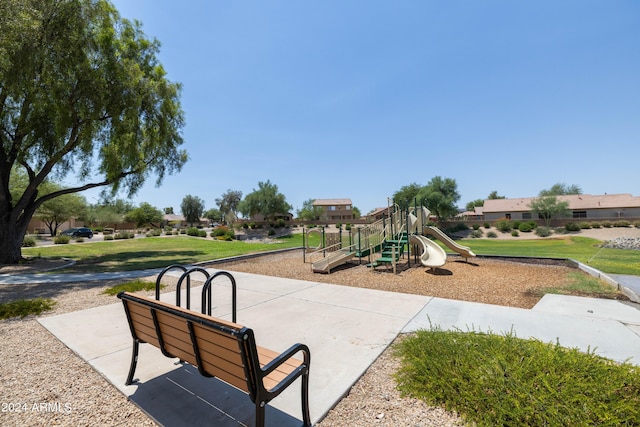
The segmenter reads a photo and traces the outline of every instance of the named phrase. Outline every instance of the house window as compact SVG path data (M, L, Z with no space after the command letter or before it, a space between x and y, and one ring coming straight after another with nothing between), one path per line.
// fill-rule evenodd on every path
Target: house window
M587 218L587 212L585 211L573 211L573 218Z
M506 219L509 220L511 219L511 215L510 213L506 213L505 216Z
M336 206L330 206L329 209L330 211L334 211L336 210Z
M525 220L531 220L532 218L532 214L529 212L526 212L522 213L522 219Z

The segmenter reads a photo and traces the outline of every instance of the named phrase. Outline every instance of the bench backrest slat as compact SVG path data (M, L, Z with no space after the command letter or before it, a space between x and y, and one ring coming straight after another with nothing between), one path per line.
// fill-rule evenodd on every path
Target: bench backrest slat
M124 301L134 326L136 336L141 340L157 347L159 347L159 343L156 334L154 323L149 308L138 304L134 304L129 301Z
M203 320L201 314L187 311L179 307L172 307L158 301L150 302L140 302L126 298L125 303L129 312L131 325L139 339L161 348L167 353L197 367L208 375L216 377L250 394L242 352L243 343L241 339L242 331L248 329L239 325L211 318ZM195 336L195 346L199 350L200 367L195 354L194 344L189 327L190 322ZM157 328L153 318L154 314L157 322ZM188 314L185 319L184 313Z
M202 361L202 367L208 374L213 375L223 380L248 393L249 392L243 360L238 339L228 336L224 337L217 331L213 330L205 325L197 324L193 324L195 336L196 344L200 352L200 357ZM230 344L234 344L236 348L231 348Z

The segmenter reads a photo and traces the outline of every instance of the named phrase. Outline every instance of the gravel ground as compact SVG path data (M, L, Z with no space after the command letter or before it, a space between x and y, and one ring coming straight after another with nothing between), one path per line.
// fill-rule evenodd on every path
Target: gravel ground
M34 316L0 321L0 405L0 426L36 426L155 425L151 420L99 374L62 344L36 321ZM539 299L530 293L537 288L562 284L571 268L557 265L545 266L498 261L479 258L467 263L451 258L443 268L433 273L421 267L411 269L402 264L397 275L383 268L373 271L355 262L328 275L311 273L310 264L303 264L300 251L283 254L224 264L215 264L215 268L354 286L527 308L532 307ZM395 389L393 374L399 363L387 349L322 422L319 426L441 426L464 425L458 417L439 408L430 407L421 401L401 397ZM0 285L0 303L25 298L45 297L54 299L57 303L53 310L42 316L50 316L116 302L118 298L102 294L103 290L117 282L92 282L79 284L45 285ZM43 267L35 263L19 268L25 272ZM167 278L167 293L176 287ZM1 267L0 273L7 273L7 267ZM602 233L594 237L606 240Z

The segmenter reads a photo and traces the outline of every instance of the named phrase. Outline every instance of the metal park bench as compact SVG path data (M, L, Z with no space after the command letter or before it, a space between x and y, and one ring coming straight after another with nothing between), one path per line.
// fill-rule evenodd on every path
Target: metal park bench
M264 426L266 404L276 397L299 377L301 377L301 398L302 414L304 426L310 426L309 399L309 377L310 351L306 345L296 344L281 354L256 345L253 330L244 326L163 302L122 291L118 296L123 303L133 339L133 348L130 368L125 385L133 384L140 343L148 343L160 349L166 357L177 358L196 367L201 375L208 377L215 377L247 393L256 407L255 426ZM303 360L292 357L302 352Z

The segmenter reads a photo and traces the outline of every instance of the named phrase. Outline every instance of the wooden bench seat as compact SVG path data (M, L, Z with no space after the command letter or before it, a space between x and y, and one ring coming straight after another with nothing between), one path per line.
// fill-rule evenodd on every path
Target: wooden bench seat
M133 384L140 343L148 343L160 349L166 357L177 358L196 367L202 376L215 377L247 393L256 407L256 426L264 426L266 404L278 395L299 377L301 377L302 418L305 426L310 426L309 401L308 395L309 379L310 351L306 345L296 344L281 354L256 345L253 329L159 301L122 291L118 296L123 302L125 311L133 339L132 359L126 385ZM292 356L302 353L303 361Z

